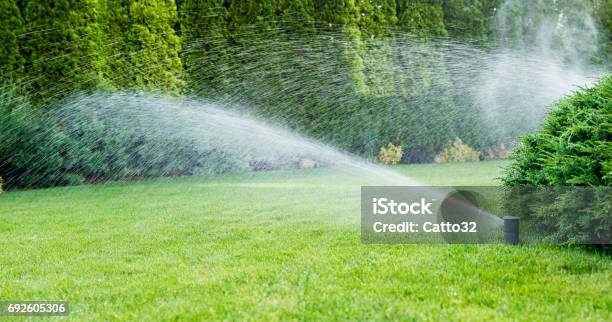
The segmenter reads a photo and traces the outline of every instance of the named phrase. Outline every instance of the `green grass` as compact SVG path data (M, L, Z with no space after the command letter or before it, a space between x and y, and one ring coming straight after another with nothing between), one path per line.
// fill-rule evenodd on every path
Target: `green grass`
M205 178L182 178L6 193L0 196L0 300L69 300L71 305L70 320L166 320L181 319L204 320L380 320L384 319L407 320L612 320L612 258L574 248L547 246L466 245L361 245L359 231L359 188L356 177L326 169L246 174ZM504 162L483 162L470 164L400 166L395 169L429 184L442 185L494 185Z

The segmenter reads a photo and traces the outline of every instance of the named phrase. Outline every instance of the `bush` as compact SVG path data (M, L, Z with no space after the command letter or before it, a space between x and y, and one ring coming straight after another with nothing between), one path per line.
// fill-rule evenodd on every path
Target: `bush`
M458 162L479 161L480 153L470 147L466 144L461 141L457 136L452 143L444 149L436 159L440 161L437 162Z
M160 110L155 106L155 102L162 102L162 98L149 100L122 94L99 94L73 98L71 102L56 110L54 116L71 142L69 155L73 158L71 172L84 176L87 182L95 182L128 178L146 178L168 176L183 176L187 175L223 173L234 170L238 167L233 155L196 141L196 137L187 132L178 130L174 120L168 118L168 111Z
M600 81L598 85L589 89L584 89L567 98L556 103L556 108L552 109L541 131L521 138L519 145L511 155L515 161L506 171L504 182L507 185L531 184L536 185L567 185L608 186L612 185L612 124L610 120L612 113L612 76L608 76Z
M38 188L62 185L72 185L124 179L223 173L236 170L241 167L235 155L200 142L196 142L196 138L164 123L161 118L169 113L156 111L144 101L129 98L129 96L104 94L75 97L68 102L41 113L39 109L32 108L28 99L17 94L16 90L6 87L0 93L0 173L6 180L5 188Z
M392 165L398 164L402 157L403 153L401 146L396 146L390 142L386 147L381 147L379 151L378 158L381 162L385 164Z
M558 101L550 113L541 131L521 138L519 145L511 155L515 161L505 172L503 183L508 186L532 185L541 186L612 186L612 124L610 120L612 113L612 75L604 78L594 87L578 91L571 97ZM548 205L549 209L540 208L526 210L525 214L535 220L536 225L559 232L551 242L588 242L595 243L611 236L605 235L612 231L612 199L596 194L598 207L588 207L566 211L558 209L564 200L571 200L570 191L556 194L553 205Z
M17 36L22 32L23 24L24 23L19 9L15 0L0 0L0 21L3 21L0 25L0 57L2 57L2 64L0 64L0 74L4 75L13 76L20 74L23 70L23 65L24 61L19 49L19 45Z

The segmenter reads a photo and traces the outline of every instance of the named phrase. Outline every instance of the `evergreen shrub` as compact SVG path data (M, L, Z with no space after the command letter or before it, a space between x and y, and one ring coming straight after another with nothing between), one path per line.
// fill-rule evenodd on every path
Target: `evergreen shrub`
M197 143L194 139L180 134L173 128L150 123L151 119L142 118L132 105L105 107L111 100L103 94L87 99L74 98L71 103L49 108L44 113L38 108L33 108L28 98L19 95L17 90L5 87L0 94L0 174L6 179L5 188L36 188L127 179L200 174L219 174L240 169L239 159L227 152Z
M511 155L515 162L506 169L503 179L504 184L511 187L528 185L541 186L591 186L608 187L612 185L612 76L606 76L596 85L590 88L577 91L573 96L558 101L552 109L541 131L521 138L519 145ZM597 190L584 196L572 189L561 190L550 197L550 189L546 189L535 198L550 198L551 203L536 209L523 209L523 213L533 219L538 226L558 232L551 237L551 242L584 243L597 243L601 240L610 240L612 228L612 200L608 190ZM580 207L586 197L595 200L596 207Z

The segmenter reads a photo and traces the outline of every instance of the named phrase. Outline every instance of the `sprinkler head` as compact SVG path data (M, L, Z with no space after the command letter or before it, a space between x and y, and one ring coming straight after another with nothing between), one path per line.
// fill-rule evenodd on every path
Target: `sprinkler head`
M511 216L506 216L502 218L504 222L504 229L503 227L504 235L504 240L506 244L510 244L514 245L518 244L519 240L519 217Z

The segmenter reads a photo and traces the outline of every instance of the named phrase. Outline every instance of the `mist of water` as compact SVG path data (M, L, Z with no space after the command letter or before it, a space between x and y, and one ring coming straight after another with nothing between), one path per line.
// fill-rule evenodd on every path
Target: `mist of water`
M441 132L464 133L466 127L478 128L474 137L460 137L471 145L481 149L496 143L512 143L518 136L537 130L551 105L580 87L589 86L603 74L602 68L581 62L567 60L551 51L535 50L530 47L518 48L503 44L491 48L472 43L440 39L424 41L408 35L400 34L362 40L357 43L340 33L328 32L314 38L275 32L273 39L261 39L253 46L236 48L240 55L249 58L237 63L224 61L210 64L196 60L191 63L197 67L197 74L191 78L197 89L195 95L208 98L229 106L245 106L266 118L291 126L316 139L336 144L345 149L361 151L350 143L337 141L335 136L326 131L333 127L333 133L341 132L360 138L362 146L372 145L364 150L373 151L390 141L417 142L419 138ZM412 123L394 133L387 132L396 117L422 121ZM338 48L342 48L344 55L362 64L356 67L346 63L338 53ZM196 42L187 46L186 53L201 51L201 43ZM198 78L198 73L202 75L222 75L213 81ZM207 46L215 47L215 39L206 39ZM308 115L312 105L317 106L316 115ZM435 123L430 123L433 115L445 115L444 119L437 116ZM330 122L344 118L348 122ZM346 106L360 106L353 110ZM441 141L434 149L440 149Z
M494 21L496 35L499 39L499 46L481 66L483 71L475 79L479 85L471 92L475 102L503 136L513 138L538 129L548 110L555 101L573 93L576 89L589 86L605 73L606 67L592 63L596 60L600 35L586 3L580 0L557 1L548 0L525 1L521 0L507 0L497 9ZM507 120L515 120L510 125Z
M297 169L301 160L309 160L313 165L334 168L337 172L357 175L364 179L384 184L413 185L417 182L402 175L298 134L289 129L274 125L247 114L234 112L225 107L200 100L128 93L98 93L85 95L75 95L66 104L47 112L45 119L50 120L46 126L62 129L64 135L73 139L74 144L59 145L63 151L55 151L59 154L80 156L80 160L90 168L122 173L122 177L138 177L143 170L153 170L156 176L172 175L177 168L185 169L190 174L211 174L210 167L228 165L235 171L286 169ZM42 136L34 138L41 145L53 145L54 137ZM79 173L88 170L82 167L68 167L65 171ZM168 162L179 162L172 169L172 173L166 171ZM29 175L37 170L35 161L29 172L21 175ZM215 153L214 164L208 164L210 153ZM45 166L45 160L40 160L40 168ZM130 158L139 158L131 163ZM132 167L137 163L137 170ZM63 135L56 139L64 139Z

